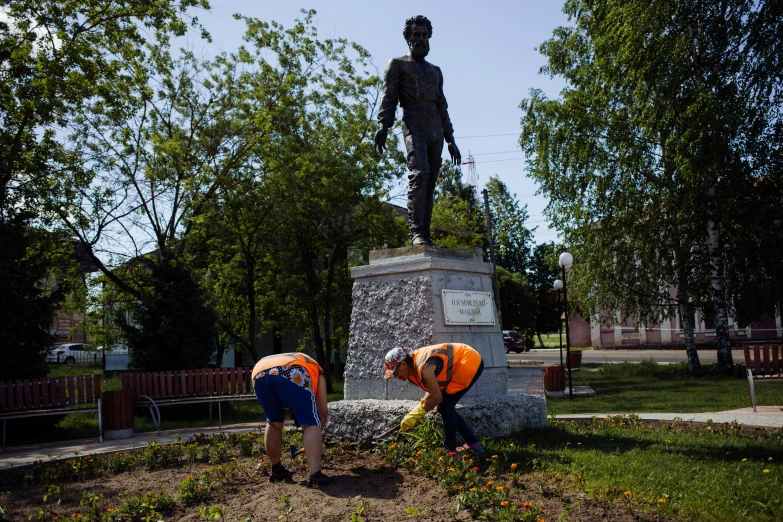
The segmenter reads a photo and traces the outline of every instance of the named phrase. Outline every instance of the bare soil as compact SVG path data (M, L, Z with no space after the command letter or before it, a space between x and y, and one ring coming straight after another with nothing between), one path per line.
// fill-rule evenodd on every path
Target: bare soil
M410 474L389 466L380 454L332 448L326 452L323 471L337 478L336 482L319 489L310 489L298 484L270 483L266 475L256 470L255 459L248 458L237 461L244 474L224 482L209 504L227 506L226 521L238 521L242 515L251 515L255 521L277 520L298 521L349 521L366 499L371 505L360 515L364 521L470 521L475 519L466 511L456 512L456 502L432 479ZM142 468L97 479L68 483L68 497L56 506L56 500L42 501L48 485L40 484L26 488L19 485L4 486L0 502L6 509L5 520L37 520L39 507L45 510L44 520L66 519L73 514L84 513L86 508L78 504L84 490L105 496L107 508L118 508L121 492L141 497L149 491L166 492L177 498L177 488L188 475L198 475L207 467L203 464L188 465L151 471ZM517 503L528 502L544 506L547 521L563 520L581 522L601 520L616 521L658 521L663 519L654 515L634 513L629 506L599 502L585 497L565 479L539 473L522 476L514 486L522 490ZM178 503L176 509L162 518L166 520L202 520L198 506L184 506ZM284 458L284 464L295 471L295 481L306 478L305 464L301 457L294 462ZM420 509L418 517L410 516L406 508Z

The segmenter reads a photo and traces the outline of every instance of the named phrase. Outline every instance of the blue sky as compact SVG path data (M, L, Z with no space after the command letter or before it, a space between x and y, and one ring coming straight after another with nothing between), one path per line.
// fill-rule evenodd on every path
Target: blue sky
M549 229L542 213L547 201L543 196L534 196L538 186L526 176L525 163L518 146L520 112L518 105L532 87L541 89L550 97L555 97L565 84L559 79L552 80L538 73L545 60L535 49L550 36L557 26L569 24L558 1L426 1L363 2L346 0L313 0L243 2L236 0L211 0L212 11L199 14L199 19L214 39L204 50L209 54L237 49L245 27L231 16L237 12L265 20L275 20L288 27L300 16L300 9L315 9L320 37L342 37L360 44L370 52L374 62L381 72L389 58L406 54L407 48L402 35L404 20L411 15L423 14L433 22L433 35L428 60L441 68L444 75L444 88L463 161L470 152L474 157L480 187L492 175L497 175L529 210L529 227L539 227L534 236L536 243L557 239L557 234Z

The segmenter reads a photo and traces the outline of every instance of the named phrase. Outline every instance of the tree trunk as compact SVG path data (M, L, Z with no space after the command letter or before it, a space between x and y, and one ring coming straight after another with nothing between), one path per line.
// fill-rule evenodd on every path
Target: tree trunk
M536 335L538 339L539 344L541 348L545 348L545 346L541 336L541 333L537 331Z
M246 297L248 301L249 318L248 319L248 345L250 353L254 361L257 361L261 359L257 346L257 315L255 299L255 288L253 278L252 264L249 263L248 273L246 275Z
M686 348L686 352L688 359L688 369L692 376L697 376L701 374L701 367L696 345L693 320L694 308L692 303L680 301L679 306L679 311L682 324Z
M718 368L721 373L730 374L733 368L733 363L728 326L728 312L725 297L726 293L723 278L723 258L720 237L720 229L716 217L715 187L711 186L708 191L709 200L707 209L708 217L707 229L711 287L715 322Z
M280 329L278 326L275 326L273 330L273 353L278 354L282 353L282 337Z

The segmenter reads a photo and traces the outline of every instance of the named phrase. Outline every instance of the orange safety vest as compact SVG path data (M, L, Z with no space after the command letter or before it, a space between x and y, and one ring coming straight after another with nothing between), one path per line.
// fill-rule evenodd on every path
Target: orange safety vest
M319 376L323 371L319 364L311 357L302 353L286 353L267 356L258 361L255 366L252 373L252 377L254 377L263 370L281 366L301 366L307 371L313 384L313 393L317 395Z
M437 378L438 386L442 392L453 394L468 387L476 373L482 360L480 355L474 348L462 343L446 343L437 345L426 346L418 349L411 353L413 361L413 371L410 375L410 380L424 389L427 389L422 379L421 372L428 360L433 357L439 357L444 361L443 368Z

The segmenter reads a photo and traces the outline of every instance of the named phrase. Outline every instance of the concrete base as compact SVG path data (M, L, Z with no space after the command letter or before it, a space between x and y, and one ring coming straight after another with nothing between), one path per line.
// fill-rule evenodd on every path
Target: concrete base
M383 399L415 399L423 396L423 391L407 384L383 379L385 352L398 346L413 350L423 346L450 342L468 344L481 354L485 367L482 375L465 397L492 397L507 393L507 364L500 324L475 326L466 325L445 325L441 290L492 292L492 265L482 261L480 254L473 251L418 246L396 249L370 251L370 265L351 268L354 280L352 313L348 353L345 370L345 384L344 395L346 400Z
M134 433L134 429L132 427L130 428L114 430L104 430L104 440L115 440L129 438L133 437Z
M504 394L490 398L484 397L464 398L456 408L479 439L507 436L527 428L540 428L546 426L546 402L543 398L531 395ZM403 416L412 410L419 402L407 400L387 400L368 399L336 401L329 404L329 421L324 433L326 437L360 443L371 442L388 429L399 424ZM442 430L441 416L435 410L427 415Z

